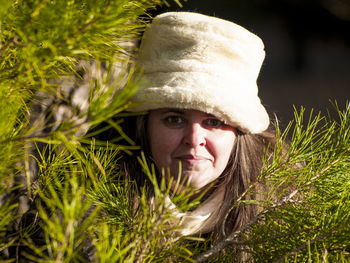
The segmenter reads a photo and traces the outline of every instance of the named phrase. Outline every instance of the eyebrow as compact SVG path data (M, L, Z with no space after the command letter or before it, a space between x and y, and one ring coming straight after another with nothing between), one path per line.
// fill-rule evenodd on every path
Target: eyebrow
M180 109L176 108L165 108L167 109L163 109L161 112L161 114L172 113L183 114L181 115L185 114L185 110ZM218 118L215 115L203 112L207 117L209 117Z
M171 113L184 114L185 114L185 111L180 109L172 108L167 109L169 108L161 110L161 114Z

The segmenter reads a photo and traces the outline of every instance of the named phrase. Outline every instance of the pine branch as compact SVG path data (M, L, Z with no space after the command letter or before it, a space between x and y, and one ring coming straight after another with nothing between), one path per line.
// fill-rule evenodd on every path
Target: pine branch
M229 236L209 250L202 254L196 258L196 262L203 262L209 258L220 252L225 248L233 244L241 244L237 240L241 234L248 230L252 225L256 224L264 218L268 213L272 211L276 208L290 202L293 202L293 198L304 189L298 188L288 195L279 200L275 203L269 206L265 211L261 212L255 217L247 224L243 226L238 230L230 234ZM331 165L312 178L306 183L305 187L311 184L325 172L334 167L333 165L340 161L338 160ZM246 195L247 191L240 196L239 201L245 195Z
M333 235L334 234L340 231L346 227L349 227L345 225L341 225L336 229L334 229L325 234L321 234L315 238L311 240L307 243L303 244L289 253L285 255L281 258L273 262L274 263L280 263L284 261L289 257L298 253L299 252L312 244L322 240Z
M262 221L266 216L277 208L289 203L293 202L294 197L298 196L303 196L305 190L309 189L313 185L323 176L331 171L343 166L343 165L346 160L341 152L347 153L349 138L342 135L342 130L345 126L341 126L339 133L334 135L334 130L331 129L332 138L336 141L338 137L347 138L345 149L339 148L341 151L338 158L331 158L324 164L321 162L320 170L316 174L290 193L270 205L266 209L251 220L250 222L231 234L226 238L207 251L196 258L196 262L202 262L217 254L230 245L237 244L238 238L247 231L252 229L250 228ZM294 132L294 134L299 133L299 135L293 140L299 140L300 137L306 141L309 140L306 133ZM316 120L312 125L311 133L308 135L315 140L314 125L320 120L319 115ZM313 239L312 242L318 241L330 236L327 234L319 234L317 238ZM295 163L295 161L289 157L287 158L288 166ZM347 106L347 110L341 115L346 117L349 111L349 106ZM299 251L307 246L304 244L294 251ZM313 161L310 162L305 169L312 165L317 164ZM322 137L316 139L323 145ZM334 147L335 141L327 141ZM329 231L329 233L335 233L337 228ZM325 137L330 138L326 132L323 136ZM326 143L325 147L332 150ZM348 120L344 118L341 123ZM295 158L301 159L297 154ZM299 168L300 172L302 172L303 168ZM275 235L274 239L279 239ZM290 252L290 256L295 252ZM274 173L278 172L275 168ZM305 145L310 145L310 143L306 143ZM307 147L304 150L309 151ZM308 130L311 122L309 122ZM284 259L289 256L285 256ZM247 191L243 194L245 195ZM277 149L278 152L281 152ZM274 164L271 164L272 167ZM327 149L326 154L327 156Z

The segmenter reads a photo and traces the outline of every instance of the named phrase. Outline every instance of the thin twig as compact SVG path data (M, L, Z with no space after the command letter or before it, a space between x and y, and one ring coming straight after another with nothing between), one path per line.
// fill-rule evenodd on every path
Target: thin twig
M256 223L263 218L267 213L275 208L284 204L291 200L298 192L300 192L301 188L298 188L288 195L284 197L274 204L269 207L264 211L260 213L255 217L248 223L244 225L239 229L231 234L212 248L200 255L195 259L195 262L203 262L212 256L218 253L223 249L228 246L234 243L236 239L239 235L243 233L251 226ZM340 160L338 159L333 161L330 165L323 169L317 174L308 181L304 186L308 186L309 185L318 178L325 172L329 170L335 164Z
M337 229L329 231L330 232L320 235L306 243L303 244L294 250L275 261L272 263L280 263L286 260L288 257L297 253L303 249L308 245L312 244L325 238L330 236L336 232L337 232L342 229L343 229L345 225L341 225L343 226L337 228Z
M154 222L154 226L146 239L146 243L143 245L143 249L142 249L136 262L137 263L143 262L146 252L147 251L152 240L152 238L158 229L159 225L162 222L165 215L166 210L165 207L162 207L162 211L161 211L160 215L157 216L157 220Z

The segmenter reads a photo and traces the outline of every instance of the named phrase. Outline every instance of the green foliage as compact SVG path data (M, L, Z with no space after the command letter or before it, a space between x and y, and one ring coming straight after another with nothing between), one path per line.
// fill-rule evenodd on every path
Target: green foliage
M124 110L128 103L128 99L134 94L139 82L137 76L130 71L126 71L132 61L134 46L149 19L148 10L166 2L161 0L145 1L120 0L116 1L37 1L2 1L0 7L0 165L0 210L1 214L0 227L0 254L2 260L20 258L26 261L45 262L49 261L64 262L77 262L86 261L83 249L89 239L96 250L96 261L109 261L103 252L103 243L116 246L104 248L116 254L115 248L130 241L123 235L119 235L118 243L113 243L116 224L118 218L105 221L96 220L110 210L97 208L97 196L110 190L110 175L118 170L112 162L118 150L129 151L133 146L116 145L117 140L106 146L105 142L91 142L92 133L78 138L75 134L105 122L121 133L120 138L128 139L121 131L120 122L112 120L113 116ZM70 102L65 90L67 85L72 87L82 84L87 85L90 95L87 102L89 108L85 110L77 105L71 105L70 117L57 122L56 113L60 104ZM85 148L82 144L100 145L101 149ZM109 241L94 238L107 233ZM110 191L117 196L125 192ZM127 256L118 254L119 261ZM108 199L116 203L118 197ZM38 106L42 111L38 116L37 111ZM120 185L113 190L123 189ZM121 201L125 204L125 196Z
M239 247L248 253L257 262L342 262L348 262L350 245L349 235L350 231L350 186L349 182L350 176L350 104L347 104L344 111L340 111L335 104L340 120L328 119L320 115L312 116L305 122L303 118L305 109L295 113L295 124L291 123L283 133L277 128L276 135L277 143L271 156L265 155L265 165L258 182L268 186L264 201L255 201L261 208L261 212L248 224L229 236L209 251L198 257L198 263L230 245ZM289 135L291 133L289 147L286 152L282 151ZM242 201L240 205L247 205Z
M349 262L350 244L350 153L350 103L342 111L334 104L339 116L337 120L317 114L304 120L304 110L296 111L295 120L282 132L276 123L276 143L271 154L266 150L264 166L258 183L267 187L264 200L244 201L242 197L235 205L248 205L253 202L261 207L260 213L249 223L219 242L211 237L180 237L178 233L178 221L167 201L170 197L180 211L185 211L198 205L198 199L190 202L191 189L174 196L165 181L157 182L154 167L146 163L144 156L139 156L138 161L153 188L152 197L147 186L140 188L124 175L118 161L122 154L132 154L138 147L122 130L124 111L129 105L129 99L143 83L132 67L135 44L150 17L146 11L166 2L159 0L84 1L80 0L32 1L0 1L0 258L1 262L227 262L253 259L257 262ZM111 128L116 136L110 141L93 139ZM75 92L85 86L86 101L75 103Z
M270 171L264 176L264 180L276 182L282 177L283 183L287 185L294 184L296 189L271 208L267 207L267 212L263 221L264 227L259 227L258 233L264 245L254 246L254 257L262 256L265 260L281 262L295 257L304 262L310 258L314 261L324 256L329 262L336 262L342 256L348 257L350 245L349 234L350 210L350 186L349 182L350 160L350 132L350 104L348 104L343 112L338 111L339 121L323 119L319 114L315 117L310 116L305 128L303 124L303 110L296 117L296 124L293 130L288 156L282 157L285 165L294 169L285 169L285 172L279 171ZM266 253L266 247L270 248L276 246L273 254ZM302 162L303 166L295 168L297 162Z

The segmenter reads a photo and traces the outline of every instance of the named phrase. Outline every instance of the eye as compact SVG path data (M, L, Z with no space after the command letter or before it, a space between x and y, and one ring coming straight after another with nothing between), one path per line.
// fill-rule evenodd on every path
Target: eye
M163 120L166 125L172 127L177 127L181 126L185 123L185 119L182 117L178 115L170 115L166 117Z
M223 126L224 124L224 122L219 120L220 119L213 118L209 118L211 119L207 119L203 121L203 125L210 128L218 128Z

